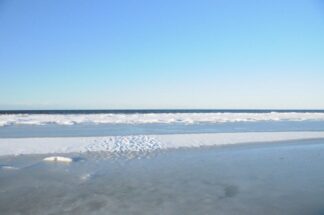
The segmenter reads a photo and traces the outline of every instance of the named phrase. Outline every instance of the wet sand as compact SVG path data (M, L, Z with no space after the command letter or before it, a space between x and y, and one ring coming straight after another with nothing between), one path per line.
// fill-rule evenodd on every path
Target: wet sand
M75 160L71 163L59 163L42 161L47 155L4 156L0 157L0 214L177 214L324 214L324 175L323 171L324 155L324 140L305 140L262 144L250 144L182 149L162 150L143 155L137 154L124 156L101 153L68 154Z

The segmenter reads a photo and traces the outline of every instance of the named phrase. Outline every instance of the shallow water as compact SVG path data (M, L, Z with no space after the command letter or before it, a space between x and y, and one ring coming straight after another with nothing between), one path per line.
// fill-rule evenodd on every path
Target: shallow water
M324 131L324 121L266 121L264 122L238 122L216 123L209 123L187 124L181 123L161 124L157 123L137 124L86 124L64 125L49 124L47 125L15 125L0 127L0 138L14 138L37 137L79 137L98 136L121 135L141 135L164 134L182 134L205 133L224 133L247 132L278 132L301 131Z
M132 159L128 156L111 156L104 153L69 154L75 161L69 164L45 162L41 160L48 155L16 156L0 157L0 167L9 166L15 167L19 169L0 168L0 214L321 214L324 210L324 176L323 172L324 154L324 140L311 140L265 144L246 144L231 146L170 150L153 152L144 156L134 155Z

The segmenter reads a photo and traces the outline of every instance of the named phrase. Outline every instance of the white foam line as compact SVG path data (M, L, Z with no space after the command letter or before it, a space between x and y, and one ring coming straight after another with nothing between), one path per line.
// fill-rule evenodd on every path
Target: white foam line
M133 114L0 114L0 126L15 125L45 125L49 124L68 125L91 123L98 124L118 124L123 123L127 124L150 123L162 123L166 124L171 123L183 123L187 124L202 123L213 123L236 122L274 121L300 121L313 120L317 121L324 120L324 113L320 112L313 113L309 112L271 112L267 113L153 113L141 114L137 113Z
M195 147L221 145L247 143L267 142L297 140L321 138L324 138L324 132L249 132L247 133L223 133L201 134L183 134L161 135L153 135L121 136L91 137L75 137L53 138L12 138L0 139L0 156L9 155L32 154L68 153L81 152L95 152L104 151L112 153L135 152L147 152L160 149L173 149L185 147Z

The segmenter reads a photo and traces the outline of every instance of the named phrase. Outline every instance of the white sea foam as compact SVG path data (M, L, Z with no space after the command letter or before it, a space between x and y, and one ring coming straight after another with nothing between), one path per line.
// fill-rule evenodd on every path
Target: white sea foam
M124 123L128 124L147 123L182 123L186 124L201 123L213 123L236 122L272 121L295 121L316 120L320 120L324 121L324 113L318 112L314 113L306 112L271 112L267 113L149 113L145 114L141 113L137 114L4 114L0 115L0 126L13 125L44 125L48 124L69 125L80 124L84 123L105 124L113 123L117 124Z
M85 152L104 152L115 153L144 152L144 153L157 150L183 148L184 147L195 147L221 145L245 143L267 142L295 140L324 138L324 132L249 132L247 133L224 133L202 134L184 134L162 135L117 136L95 137L87 137L43 138L16 138L0 139L0 156L7 155L32 154L66 153Z

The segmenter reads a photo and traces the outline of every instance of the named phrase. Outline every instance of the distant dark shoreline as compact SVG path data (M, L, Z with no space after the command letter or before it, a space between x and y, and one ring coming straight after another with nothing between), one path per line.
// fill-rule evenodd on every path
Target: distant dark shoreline
M289 112L306 113L304 112L317 113L324 113L324 110L308 109L106 109L98 110L100 109L92 110L91 109L85 110L78 110L73 110L0 110L0 114L124 114L147 113L264 113L277 112L282 113Z

